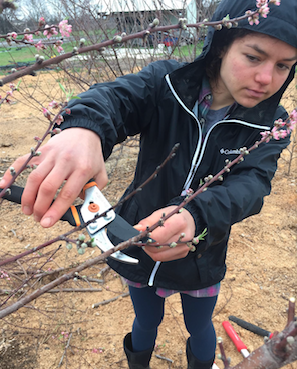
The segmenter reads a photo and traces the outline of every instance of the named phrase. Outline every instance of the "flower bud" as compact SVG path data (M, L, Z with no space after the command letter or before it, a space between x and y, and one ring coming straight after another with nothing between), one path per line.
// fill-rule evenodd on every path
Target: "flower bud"
M86 236L84 234L81 234L78 236L78 240L83 241L85 240Z
M122 41L122 37L118 35L114 36L112 40L116 43L121 43Z
M52 130L52 134L55 134L53 135L58 134L62 131L60 128L56 128Z
M67 249L70 250L72 249L72 244L71 243L67 243L66 246Z
M295 342L295 340L293 336L288 336L286 339L288 344L291 345L293 345Z

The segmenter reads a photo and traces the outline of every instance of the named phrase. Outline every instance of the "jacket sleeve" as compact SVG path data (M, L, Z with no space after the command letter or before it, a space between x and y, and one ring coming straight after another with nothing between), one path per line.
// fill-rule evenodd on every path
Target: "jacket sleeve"
M117 78L114 82L101 83L93 85L89 90L79 95L80 99L73 99L67 106L70 110L70 115L64 114L64 121L61 126L62 129L73 127L80 127L89 129L95 132L100 136L102 143L104 158L106 159L110 154L114 145L125 140L127 136L132 136L145 131L146 127L150 122L156 105L158 102L158 92L164 80L165 75L180 66L178 62L171 60L151 63L137 74L131 74Z
M242 163L234 165L229 173L225 173L223 182L217 182L205 191L198 195L184 207L193 215L196 225L196 235L200 234L203 229L207 228L207 235L205 241L200 244L204 249L217 244L228 237L229 232L232 225L252 215L259 213L263 204L263 198L269 194L271 189L271 181L277 168L277 161L283 149L285 149L289 143L289 137L279 140L272 139L268 143L264 143L247 155ZM181 201L181 197L171 200L171 204L179 204ZM286 119L287 115L285 112L280 118Z

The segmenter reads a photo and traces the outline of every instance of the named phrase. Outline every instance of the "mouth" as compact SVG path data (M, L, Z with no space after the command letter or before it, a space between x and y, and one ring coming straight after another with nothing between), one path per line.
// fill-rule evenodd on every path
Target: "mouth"
M248 94L252 97L259 98L263 97L266 93L266 91L263 91L251 89L247 88Z

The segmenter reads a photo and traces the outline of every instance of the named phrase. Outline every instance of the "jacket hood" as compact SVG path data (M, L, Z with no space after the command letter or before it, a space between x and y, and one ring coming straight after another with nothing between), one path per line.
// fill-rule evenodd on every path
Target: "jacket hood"
M289 44L297 49L297 0L282 0L279 6L269 2L270 11L266 19L260 15L259 24L250 25L247 18L239 21L237 28L243 28L262 33L279 39ZM205 70L205 57L209 52L215 32L221 32L211 27L209 27L202 53L191 63L173 72L170 76L172 84L178 94L188 108L192 109L197 99L199 92L199 86ZM284 92L294 77L296 64L292 68L286 81L279 91L268 99L262 102L252 109L246 109L239 106L239 110L248 112L249 116L254 116L254 122L260 119L259 115L261 111L261 122L265 116L267 122L272 118ZM253 11L256 10L256 0L223 0L220 4L212 17L212 21L218 21L227 16L231 19L241 17L249 10Z
M297 48L297 0L282 0L279 6L269 2L269 8L270 10L267 18L260 17L258 26L257 24L250 25L247 18L238 22L238 28L245 28L271 36L283 41L296 48ZM221 20L229 14L230 19L242 16L249 10L253 11L257 9L255 0L223 0L218 7L213 16L212 21ZM211 26L210 33L214 33L214 29Z

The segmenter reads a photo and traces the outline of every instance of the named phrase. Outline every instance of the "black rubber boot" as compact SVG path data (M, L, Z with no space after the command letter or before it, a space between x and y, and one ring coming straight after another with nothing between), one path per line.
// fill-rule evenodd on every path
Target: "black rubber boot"
M214 361L214 357L212 360L208 361L204 361L202 362L197 359L193 354L191 350L189 339L188 338L187 343L186 351L188 363L188 369L211 369Z
M143 351L134 353L132 350L132 346L131 333L129 333L125 336L124 341L124 350L128 360L129 369L150 369L149 364L153 350L153 348L148 350Z

